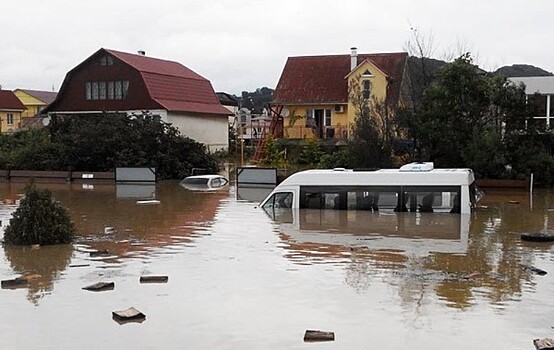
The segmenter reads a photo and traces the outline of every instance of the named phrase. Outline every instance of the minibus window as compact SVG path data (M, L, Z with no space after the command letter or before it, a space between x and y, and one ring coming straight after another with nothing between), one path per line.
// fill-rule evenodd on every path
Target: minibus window
M282 208L292 208L293 198L293 193L289 192L279 192L281 193L276 193L263 205L263 209Z

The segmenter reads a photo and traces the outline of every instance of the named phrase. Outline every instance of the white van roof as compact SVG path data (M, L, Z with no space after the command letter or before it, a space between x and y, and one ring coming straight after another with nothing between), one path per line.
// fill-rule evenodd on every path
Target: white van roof
M456 169L435 169L431 163L411 163L399 169L358 170L341 168L320 170L309 170L300 172L293 174L284 180L279 186L396 186L452 186L469 185L474 182L474 175L472 170L460 168Z

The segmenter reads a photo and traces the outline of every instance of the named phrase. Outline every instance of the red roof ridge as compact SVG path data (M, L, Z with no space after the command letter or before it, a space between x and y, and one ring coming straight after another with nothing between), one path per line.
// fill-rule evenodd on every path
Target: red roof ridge
M326 54L324 55L308 55L290 56L287 58L325 58L330 57L328 58L335 57L349 57L352 55L348 54ZM401 55L408 55L408 53L403 51L399 51L397 52L393 52L371 53L358 53L357 56L380 56Z
M103 50L113 55L141 72L146 72L158 74L158 75L186 77L187 79L202 80L207 80L207 79L177 61L173 61L144 55L103 48Z

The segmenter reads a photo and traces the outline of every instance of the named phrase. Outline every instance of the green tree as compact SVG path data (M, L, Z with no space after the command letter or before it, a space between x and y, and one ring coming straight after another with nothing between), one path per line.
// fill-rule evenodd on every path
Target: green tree
M302 147L299 158L299 163L304 164L308 164L313 165L318 164L323 153L321 145L321 140L314 138L312 139L308 139L303 142Z
M437 167L464 167L470 165L477 166L475 171L492 176L499 173L498 163L506 156L500 153L503 132L520 129L526 117L525 95L523 88L510 83L504 78L486 74L473 63L470 55L466 53L441 69L436 80L426 89L422 105L421 112L414 115L414 124L421 143L422 159L434 161ZM491 150L498 146L494 153L488 156L494 157L493 164L486 165L483 159L483 147Z
M349 153L352 158L351 164L355 167L387 167L391 165L391 158L393 150L393 145L396 138L397 129L397 125L394 112L392 107L388 105L387 101L379 101L374 98L370 99L364 96L359 75L350 81L349 86L349 99L355 110L355 121L352 134L352 138L349 144Z
M30 245L34 244L47 245L71 243L75 230L68 211L53 199L49 190L37 188L33 182L25 187L25 196L16 210L4 234L4 239L6 244L19 245Z
M83 115L77 115L54 119L51 124L50 129L52 142L58 144L67 151L63 156L61 163L63 167L72 166L75 170L98 171L109 171L118 166L155 166L159 178L180 178L190 175L192 168L197 167L205 168L212 172L216 172L218 168L217 160L209 154L205 146L187 137L181 136L178 130L169 124L162 121L159 116L144 113L129 117L123 114Z

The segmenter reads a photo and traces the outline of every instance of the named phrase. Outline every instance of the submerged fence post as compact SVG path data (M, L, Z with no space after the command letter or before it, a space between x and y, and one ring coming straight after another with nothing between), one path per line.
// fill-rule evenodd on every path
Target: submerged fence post
M72 172L72 166L68 166L67 171L67 176L66 181L71 182L72 182L73 177L72 174L73 170Z

